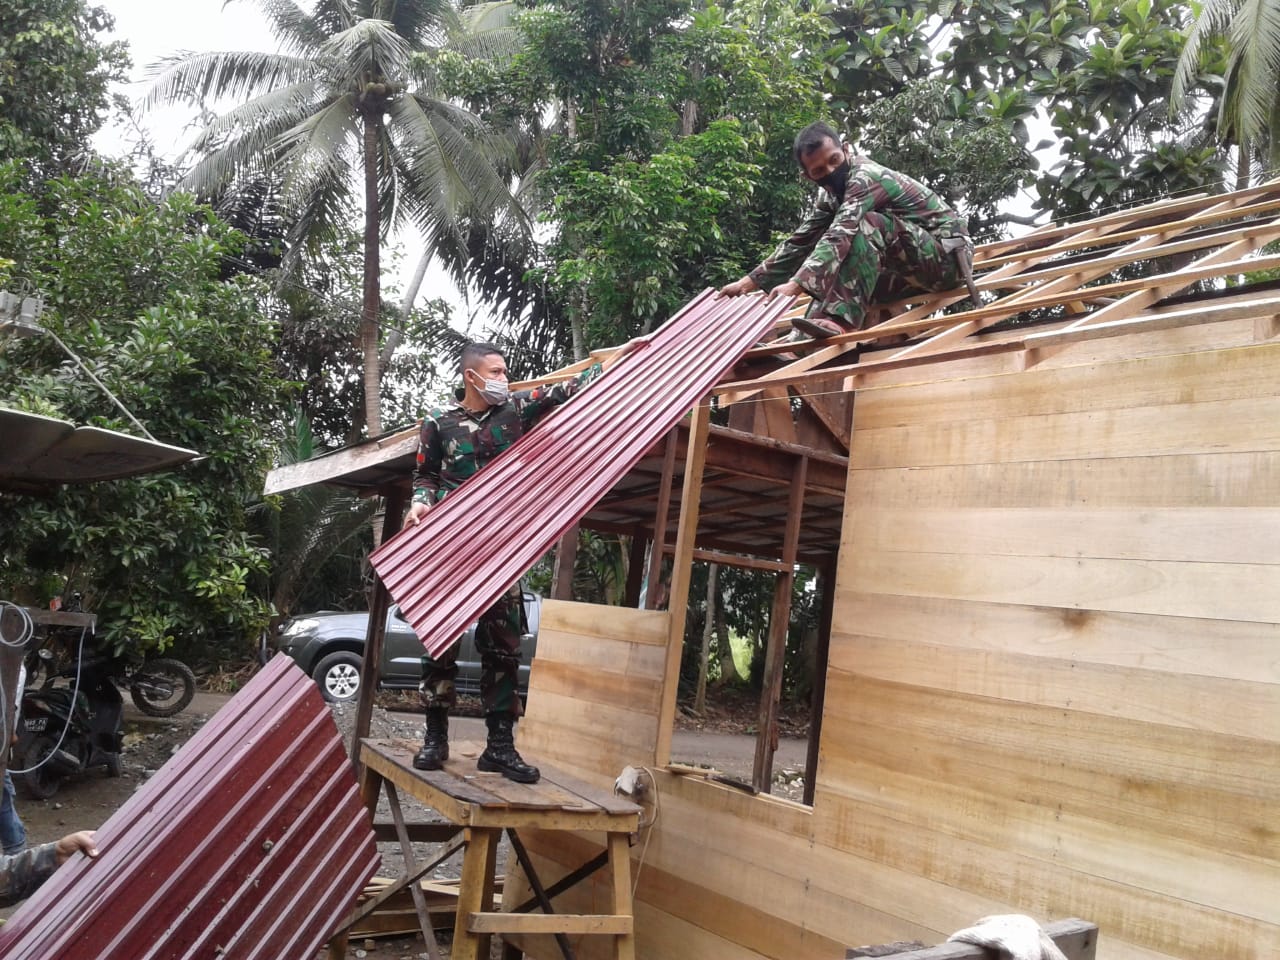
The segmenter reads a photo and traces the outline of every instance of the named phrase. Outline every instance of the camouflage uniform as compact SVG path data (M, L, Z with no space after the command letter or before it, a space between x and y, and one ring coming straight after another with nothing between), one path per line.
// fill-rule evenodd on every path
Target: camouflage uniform
M415 502L438 503L515 442L551 410L570 399L603 370L596 363L575 378L555 385L514 393L507 402L476 413L460 405L430 411L423 419L413 481ZM480 616L476 628L476 645L482 661L481 692L485 714L519 716L522 707L516 692L522 635L525 631L522 591L517 583ZM457 643L439 657L422 656L423 679L420 687L425 708L451 708L455 701Z
M900 294L911 288L939 292L959 285L962 279L951 245L944 251L942 240L967 237L967 222L935 193L912 178L858 156L845 146L850 169L843 198L840 202L824 186L815 208L798 229L749 275L758 286L766 290L792 279L812 297L809 315L827 317L850 329L861 329L866 323L868 306L875 298Z
M57 868L56 843L48 843L25 851L17 855L0 857L0 906L9 906L30 896Z

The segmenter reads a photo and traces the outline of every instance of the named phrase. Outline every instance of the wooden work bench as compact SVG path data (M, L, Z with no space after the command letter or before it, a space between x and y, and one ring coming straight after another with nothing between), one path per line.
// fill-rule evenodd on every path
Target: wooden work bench
M372 811L382 790L388 795L398 837L407 856L404 880L418 897L417 878L454 852L451 848L436 862L423 866L416 863L399 803L399 793L408 794L441 814L448 822L434 839L446 840L445 834L462 834L465 847L451 960L488 960L491 934L554 934L566 960L573 960L568 935L611 935L616 959L631 960L634 956L634 928L629 837L638 829L640 807L615 795L543 766L541 780L533 785L517 784L498 775L477 772L474 758L454 756L440 772L414 770L411 757L420 744L397 740L362 739L359 758L363 799ZM602 832L606 835L605 852L546 888L537 875L517 831L530 828L546 831ZM506 913L492 910L497 846L505 831L535 896ZM551 899L604 866L610 877L612 913L595 915L553 913ZM520 949L508 942L503 953L506 960L521 957ZM424 924L424 933L430 936L430 922ZM433 938L427 948L435 954ZM418 911L425 920L425 906Z

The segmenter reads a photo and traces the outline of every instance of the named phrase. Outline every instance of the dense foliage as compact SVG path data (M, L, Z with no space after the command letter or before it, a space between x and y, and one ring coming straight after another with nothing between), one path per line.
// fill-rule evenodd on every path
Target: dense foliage
M19 167L11 163L0 167L0 289L25 284L45 296L41 324L63 341L158 440L201 452L200 462L169 472L127 480L62 488L46 499L5 497L0 516L0 541L4 547L0 594L41 601L64 589L81 590L109 640L163 648L175 635L244 634L265 617L265 604L248 590L249 577L269 561L245 532L244 505L260 488L267 457L266 435L284 396L284 384L272 374L273 326L257 308L262 291L249 277L223 283L219 276L224 256L236 254L241 239L183 194L156 206L137 187L109 173L46 183L40 201L21 192ZM133 433L136 429L48 336L6 342L0 354L0 401L10 407Z

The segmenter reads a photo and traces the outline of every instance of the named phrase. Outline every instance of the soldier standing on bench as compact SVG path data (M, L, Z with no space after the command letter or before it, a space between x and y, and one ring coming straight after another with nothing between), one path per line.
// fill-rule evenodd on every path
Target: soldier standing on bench
M793 320L793 327L804 335L820 339L862 329L877 291L891 295L913 289L940 292L966 282L974 307L982 306L972 279L972 244L968 237L966 220L932 190L912 178L856 154L827 123L813 123L797 134L793 153L806 178L823 187L813 211L775 253L741 279L721 288L720 295L737 296L765 288L771 297L809 294L813 302L806 317Z
M515 393L509 393L505 360L499 348L489 343L469 343L462 349L461 362L465 393L451 408L431 410L423 419L413 480L413 499L406 520L416 526L431 508L518 440L552 409L570 399L603 370L596 363L570 381ZM481 615L476 627L476 643L482 662L481 693L488 735L486 749L477 761L478 768L523 783L537 782L540 770L524 762L514 745L514 723L522 712L517 687L521 640L524 629L523 595L518 582ZM457 643L438 658L423 656L421 689L426 717L424 744L413 759L416 769L438 770L448 758L448 715L455 701Z

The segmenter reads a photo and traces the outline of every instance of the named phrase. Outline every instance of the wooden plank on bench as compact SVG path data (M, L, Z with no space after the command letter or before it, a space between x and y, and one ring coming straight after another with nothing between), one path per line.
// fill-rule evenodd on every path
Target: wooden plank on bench
M903 952L882 953L882 948L875 947L851 949L846 952L846 958L879 957L891 960L991 960L996 952L970 944L949 942L935 946L916 949L908 948ZM1098 929L1096 925L1080 919L1072 918L1045 924L1042 928L1069 960L1095 960Z

